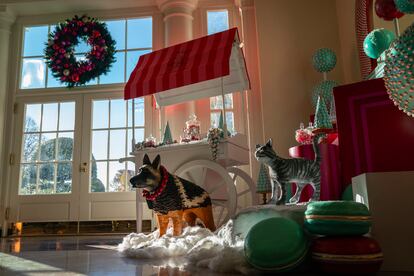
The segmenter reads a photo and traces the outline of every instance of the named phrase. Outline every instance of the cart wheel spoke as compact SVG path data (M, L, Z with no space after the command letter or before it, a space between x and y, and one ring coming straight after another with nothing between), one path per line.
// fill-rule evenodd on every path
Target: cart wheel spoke
M238 198L239 197L250 192L250 189L247 189L241 192L237 193Z
M211 199L213 204L219 206L226 207L227 205L227 200L223 200Z
M212 194L217 190L222 187L223 187L224 181L223 179L222 181L218 182L220 183L213 186L213 187L208 190L210 191L208 191L210 195Z

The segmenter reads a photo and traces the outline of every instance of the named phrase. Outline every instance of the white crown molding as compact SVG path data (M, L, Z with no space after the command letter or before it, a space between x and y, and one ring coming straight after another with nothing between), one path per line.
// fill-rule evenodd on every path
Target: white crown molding
M11 27L15 21L16 20L16 16L11 12L7 6L8 5L0 5L0 30L10 32Z
M156 2L159 8L165 15L174 14L186 14L191 15L193 11L197 8L198 4L198 0L157 0Z

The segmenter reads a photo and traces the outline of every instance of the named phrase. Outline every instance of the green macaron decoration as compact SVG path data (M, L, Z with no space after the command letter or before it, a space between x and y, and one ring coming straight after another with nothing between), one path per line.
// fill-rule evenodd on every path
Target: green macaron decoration
M347 236L348 235L363 235L369 232L371 224L371 216L369 210L364 204L352 201L321 201L319 202L312 202L307 206L307 210L305 212L305 227L310 233L320 235L340 236L341 235Z
M276 217L264 220L254 225L247 234L245 241L244 248L246 260L253 266L258 269L276 272L283 272L290 271L299 266L306 257L308 249L308 242L301 227L294 221L290 219L282 217Z

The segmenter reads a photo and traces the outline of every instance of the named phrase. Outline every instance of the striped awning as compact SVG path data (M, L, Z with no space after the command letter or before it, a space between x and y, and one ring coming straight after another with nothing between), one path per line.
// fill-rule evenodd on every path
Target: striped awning
M225 94L249 89L250 85L243 55L240 46L237 27L229 30L179 44L169 47L141 56L136 67L131 74L124 90L124 99L130 99L153 94L160 106L164 106L207 97L221 95L222 86Z

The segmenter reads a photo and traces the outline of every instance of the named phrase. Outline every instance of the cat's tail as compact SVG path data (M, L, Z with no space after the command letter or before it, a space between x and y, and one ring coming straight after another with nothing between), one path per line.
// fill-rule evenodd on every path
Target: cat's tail
M320 163L322 159L321 156L319 146L319 140L323 134L315 134L313 138L313 149L315 154L315 158L314 161Z

